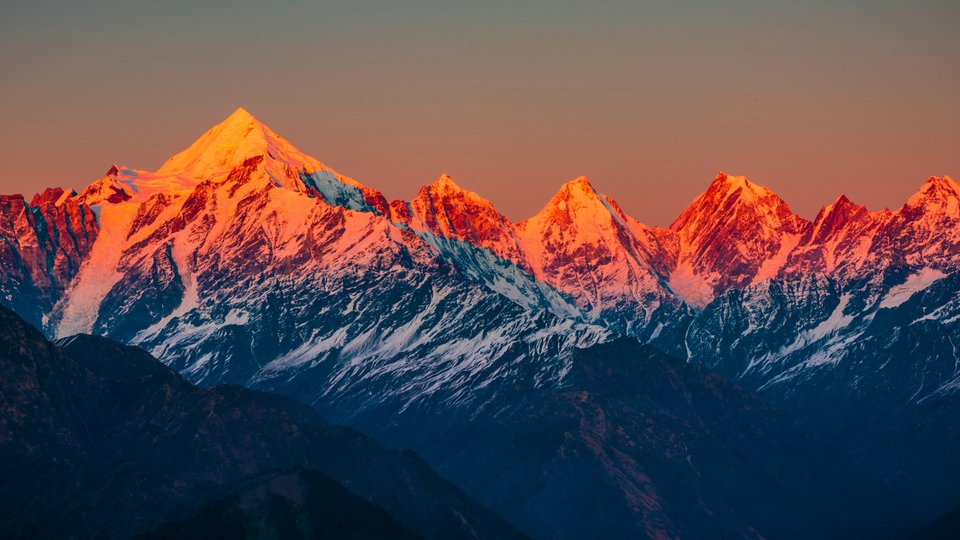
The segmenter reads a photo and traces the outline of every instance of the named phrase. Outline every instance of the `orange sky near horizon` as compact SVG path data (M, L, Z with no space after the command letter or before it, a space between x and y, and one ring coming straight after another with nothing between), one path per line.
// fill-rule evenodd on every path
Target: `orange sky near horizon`
M487 198L514 221L535 214L564 182L583 174L636 218L651 225L668 225L721 169L772 188L806 219L842 193L872 209L900 206L930 175L960 176L960 42L953 35L960 21L960 3L944 1L735 2L575 2L534 0L464 4L418 0L403 4L380 1L313 3L212 2L197 6L179 0L161 5L119 1L39 2L5 7L0 29L0 160L0 192L37 192L48 186L83 187L115 163L152 170L241 105L308 154L393 198L409 199L443 172Z

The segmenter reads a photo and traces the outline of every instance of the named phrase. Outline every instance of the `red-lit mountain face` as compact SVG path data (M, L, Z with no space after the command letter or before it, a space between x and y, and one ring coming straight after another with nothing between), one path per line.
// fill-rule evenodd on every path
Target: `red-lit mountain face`
M116 166L79 193L46 190L27 205L22 195L0 198L0 300L55 337L90 331L140 345L197 383L233 382L289 393L317 406L335 420L363 427L402 445L426 444L403 430L442 410L446 422L499 414L531 393L554 391L568 383L573 350L626 335L722 373L788 407L805 412L810 427L841 433L856 425L906 417L905 410L955 398L960 381L956 346L959 337L960 187L948 178L931 178L898 211L870 211L840 196L811 222L796 216L775 193L742 177L720 174L668 228L647 227L581 177L564 185L537 215L513 224L488 201L443 176L411 200L388 203L380 193L307 156L241 109L153 172ZM402 412L412 423L376 421ZM818 421L828 409L836 422Z
M669 229L678 236L679 252L670 278L678 293L687 297L689 301L703 305L716 295L732 288L743 288L753 283L777 277L788 257L803 236L809 232L811 224L793 214L785 202L769 190L742 177L733 177L721 172L705 193L699 197L675 220Z
M4 304L18 311L35 324L40 325L52 309L54 304L79 271L97 237L98 226L90 207L71 194L59 189L48 189L34 197L28 204L22 195L0 196L0 261L0 295Z
M513 231L514 226L507 218L498 212L490 202L475 193L464 190L447 175L442 175L436 182L421 189L415 199L409 202L395 201L390 205L392 219L415 231L426 231L441 237L460 240L491 251L498 257L526 268L525 259L521 252Z
M554 331L568 345L610 334L628 334L695 359L701 346L723 354L723 346L686 329L701 320L716 297L761 295L775 282L808 300L829 289L835 298L848 291L847 307L867 315L957 270L958 187L948 178L932 178L898 211L871 212L843 197L823 209L812 223L796 216L775 193L744 178L720 174L667 229L648 227L624 213L613 199L597 192L585 177L566 183L537 215L514 224L478 194L463 189L445 174L410 201L387 203L381 194L307 156L241 108L153 173L115 166L78 194L49 189L27 205L19 195L3 198L3 299L55 335L94 331L143 345L199 380L247 381L312 362L333 351L360 357L392 357L409 351L472 362L495 341L499 351L523 334L537 341ZM818 339L826 327L851 318L830 302L778 334L781 341ZM751 331L768 325L772 309L785 314L803 301L769 299L750 302ZM754 351L740 361L755 367L781 357L777 350ZM440 345L466 331L476 340L471 346ZM480 319L488 303L510 316ZM446 302L461 306L447 311L438 308Z

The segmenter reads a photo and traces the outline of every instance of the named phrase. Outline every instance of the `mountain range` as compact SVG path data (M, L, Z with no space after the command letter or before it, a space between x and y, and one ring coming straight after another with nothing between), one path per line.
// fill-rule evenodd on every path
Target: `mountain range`
M810 221L798 216L773 192L743 177L720 173L668 228L646 226L581 177L565 184L537 215L514 224L486 200L443 175L408 201L395 201L305 154L240 108L154 172L115 166L80 192L51 188L28 200L19 194L0 198L0 301L53 339L91 332L142 347L196 385L230 383L287 395L310 405L329 421L358 429L388 446L413 448L441 473L528 534L541 538L581 538L585 524L609 527L609 537L699 536L718 529L739 536L787 535L779 527L813 514L815 531L883 530L904 532L960 504L960 433L954 421L960 408L960 186L948 177L931 177L897 210L871 211L841 196ZM899 503L873 524L852 504L846 522L796 494L815 484L821 492L853 493L851 484ZM748 482L757 493L782 493L780 510L754 513L758 499L732 496L735 480ZM713 419L703 391L713 395L728 416ZM610 494L597 509L578 490ZM801 510L785 511L786 499Z

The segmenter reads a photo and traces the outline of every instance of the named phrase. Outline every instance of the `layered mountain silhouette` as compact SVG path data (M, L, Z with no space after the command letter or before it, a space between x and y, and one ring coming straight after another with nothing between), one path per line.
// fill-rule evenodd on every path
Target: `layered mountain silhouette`
M960 488L945 479L960 476L960 433L953 427L960 386L960 277L960 186L948 177L932 177L898 210L871 211L841 196L810 221L795 215L778 195L746 178L721 173L668 228L650 227L626 214L612 197L599 193L585 177L566 183L537 215L513 224L488 201L443 176L409 201L395 201L307 156L241 108L155 172L116 166L79 193L51 189L30 200L17 195L0 198L0 300L54 339L89 332L140 346L192 382L206 386L227 382L285 394L311 405L329 420L358 428L391 446L412 447L489 506L498 507L502 495L489 473L473 484L468 477L483 453L479 432L513 433L532 406L581 386L580 350L608 351L604 345L629 337L683 361L712 370L770 402L802 425L775 432L810 432L851 467L906 501L898 516L904 532L960 504ZM764 534L755 518L698 500L699 483L685 484L653 519L642 504L623 502L623 513L602 518L612 523L659 523L662 528L613 528L620 535L695 534L714 526L737 535ZM532 534L563 537L544 523L571 515L565 503L583 480L556 486L540 510L497 507ZM624 484L606 477L596 455L592 466L557 468L559 476L590 470L624 502L632 498ZM705 427L682 422L678 438L701 436ZM736 447L716 437L706 447L733 453ZM635 440L642 426L625 420L619 425ZM620 417L628 404L618 400L603 415ZM691 452L689 474L704 473Z
M219 535L232 531L289 530L305 527L300 538L340 537L335 531L350 529L364 537L405 538L523 538L521 534L438 476L415 455L387 450L353 430L327 425L312 409L286 398L225 385L207 389L195 387L143 351L98 337L77 335L56 346L6 308L0 308L0 406L3 416L0 433L0 535L6 538L80 538L125 537L173 530L198 537L214 529L218 519L237 516Z

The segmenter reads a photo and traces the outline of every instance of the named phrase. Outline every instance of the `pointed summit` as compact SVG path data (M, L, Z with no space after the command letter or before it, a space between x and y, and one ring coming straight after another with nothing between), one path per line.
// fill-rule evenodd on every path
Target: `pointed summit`
M592 185L587 177L581 175L565 183L563 187L587 187L593 189Z
M606 222L605 214L613 214L612 210L602 197L594 188L585 176L580 176L563 184L558 191L538 214L526 221L531 221L547 219L559 219L561 215L571 220L582 218L588 221L594 221L599 218Z
M226 179L236 170L235 178L255 177L260 181L321 198L329 204L362 211L373 211L381 214L387 212L387 202L379 191L366 187L350 177L342 175L301 151L242 108L238 108L224 120L206 132L186 149L167 160L155 174L159 176L186 178L195 182Z
M527 230L539 230L545 233L551 229L578 229L576 234L594 239L607 236L612 228L626 227L620 213L596 190L585 176L580 176L563 184L558 191L538 214L520 223Z
M597 191L586 177L580 176L564 184L539 213L517 225L516 235L535 277L573 298L581 309L599 318L620 310L629 310L631 321L644 321L665 296L662 279L649 246L653 239L647 236L647 227L626 216L613 201Z
M856 273L869 254L869 247L878 227L889 220L891 213L885 210L873 212L841 195L836 201L822 208L814 220L809 233L804 235L797 248L789 257L783 272L785 277L795 278L817 273L829 273L838 272L842 274Z
M897 211L890 213L890 219L885 222L871 244L871 250L878 260L887 261L895 260L894 255L917 267L926 267L952 271L958 267L957 256L960 243L960 185L947 176L938 177L934 176L927 179L917 192Z
M635 243L631 230L624 221L622 211L609 199L597 192L586 177L580 176L563 184L558 191L538 214L518 224L518 229L523 239L524 249L532 255L534 268L545 264L540 260L568 256L584 246L624 249L632 252ZM569 250L570 254L560 253Z
M870 213L864 206L853 203L845 195L841 195L835 202L822 208L818 213L813 222L811 239L806 244L817 243L825 243L856 222L870 220Z
M78 201L89 205L117 204L129 200L135 195L135 190L129 185L119 179L119 167L113 166L102 178L94 182L88 186L77 195Z
M479 195L471 191L466 190L456 183L448 174L444 173L437 178L434 182L421 188L418 194L417 201L426 197L439 198L454 197L492 206L491 203Z
M280 162L298 172L304 170L308 172L327 168L320 162L306 155L255 118L243 108L238 108L224 120L209 130L186 149L167 160L158 170L157 174L179 174L202 180L226 174L249 159L260 156L268 160Z
M851 201L847 196L842 194L832 203L824 207L819 211L817 216L814 221L815 225L828 221L835 221L839 219L847 220L862 211L866 211L865 207Z
M430 186L439 190L462 190L462 188L454 182L450 175L446 173L442 173L438 178L432 185Z
M589 179L585 176L579 176L565 183L561 187L559 193L567 192L584 194L590 196L599 196Z
M734 199L749 203L766 199L775 199L781 201L772 191L765 187L752 182L747 177L731 175L721 171L711 183L704 195L709 198L711 197L726 200Z
M259 123L247 110L242 107L238 107L225 119L224 123Z
M433 183L420 189L417 197L408 204L396 202L391 205L394 221L402 222L412 229L428 231L438 236L465 241L490 250L500 257L522 265L522 258L514 238L510 221L497 210L492 203L474 192L463 189L447 174L443 174Z
M763 219L761 223L779 229L786 221L788 227L799 218L793 215L786 203L771 190L750 181L745 176L731 176L721 171L711 183L706 192L696 198L680 216L669 227L678 232L690 234L703 227L733 218L741 213L749 213Z
M450 175L444 173L437 178L433 183L421 187L417 197L414 201L420 201L430 199L456 198L464 200L469 200L473 202L492 206L491 203L477 194L463 188L454 181Z
M953 216L960 217L960 185L948 176L937 177L932 175L924 183L916 193L908 199L902 211L913 213L921 211L925 213L930 212L941 213Z
M809 231L811 224L792 213L786 203L772 191L741 176L733 176L720 172L705 192L694 200L670 227L679 236L680 246L677 269L684 276L683 285L676 288L692 290L690 284L695 278L703 281L696 287L701 302L708 297L701 293L707 286L717 294L731 287L742 287L756 280L775 276L805 232Z

